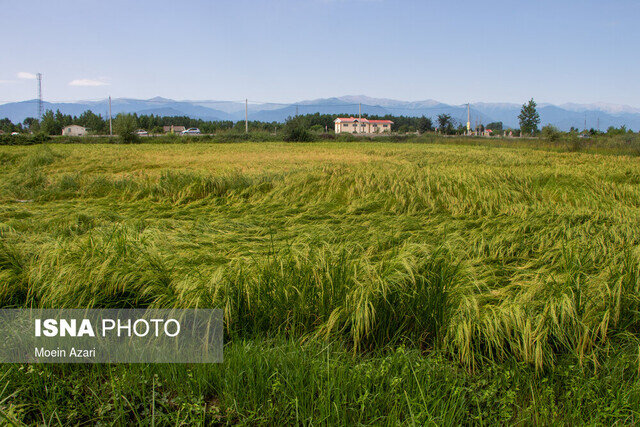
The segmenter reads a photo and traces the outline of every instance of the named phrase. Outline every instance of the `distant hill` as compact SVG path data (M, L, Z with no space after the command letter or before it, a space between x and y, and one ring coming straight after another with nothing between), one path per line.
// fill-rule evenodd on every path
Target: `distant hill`
M249 120L272 121L284 122L290 116L313 113L357 115L360 107L363 114L387 115L424 116L434 119L440 114L449 114L460 123L467 123L467 105L452 105L433 100L415 101L411 102L384 98L373 98L361 95L346 96L308 100L292 103L249 103ZM586 118L587 128L595 128L606 129L610 126L618 127L624 125L633 130L640 130L640 109L628 106L602 103L590 104L576 104L570 103L561 105L541 104L537 108L541 116L541 125L552 124L563 130L567 130L573 127L580 129L584 128ZM186 116L207 120L245 120L245 102L214 100L190 100L180 101L159 97L144 100L124 98L112 99L112 114L125 113L150 114L165 116ZM470 105L471 121L474 126L476 122L486 125L491 122L502 121L505 127L518 127L518 115L522 105L510 103L488 103L478 102ZM88 110L106 117L108 111L108 100L57 103L44 102L44 110L59 110L66 114L79 115ZM8 117L14 123L21 122L27 117L35 117L37 110L36 100L0 104L0 118Z

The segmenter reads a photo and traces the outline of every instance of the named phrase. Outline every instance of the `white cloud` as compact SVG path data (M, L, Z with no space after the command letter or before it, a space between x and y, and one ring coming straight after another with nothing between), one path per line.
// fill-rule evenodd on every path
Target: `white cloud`
M32 73L26 72L19 72L18 71L17 76L19 79L36 79L36 75Z
M101 86L108 85L108 83L102 80L84 79L76 79L68 83L69 86Z

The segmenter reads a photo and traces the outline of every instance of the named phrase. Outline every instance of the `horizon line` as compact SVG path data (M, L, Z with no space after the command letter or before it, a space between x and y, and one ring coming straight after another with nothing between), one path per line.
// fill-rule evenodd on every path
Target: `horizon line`
M430 98L417 100L406 100L391 98L378 98L365 95L342 95L340 96L335 96L287 102L263 101L254 101L247 99L250 105L303 105L302 103L310 102L327 99L338 99L350 97L365 97L373 100L386 101L392 101L404 103L434 102L444 105L458 107L468 105L486 104L523 105L518 102L498 101L476 101L465 103L450 103ZM241 104L245 103L245 99L237 100L215 99L174 99L157 95L150 98L118 97L111 98L113 100L128 100L152 102L157 98L162 99L155 102L170 102L193 103L211 102L230 103L236 103ZM569 101L558 103L540 101L536 101L537 106L555 106L559 107L571 105L584 107L603 106L627 107L632 109L639 110L640 108L629 104L598 101L584 103ZM104 98L85 99L65 100L51 100L43 99L43 103L62 103L107 102L109 98L108 96ZM0 101L0 106L14 103L33 102L38 102L37 98L8 101ZM364 102L359 103L357 102L352 103L344 102L344 106L363 104L370 106L375 106L385 108L394 108L392 107L386 107L380 104L368 104ZM640 111L634 113L640 115Z

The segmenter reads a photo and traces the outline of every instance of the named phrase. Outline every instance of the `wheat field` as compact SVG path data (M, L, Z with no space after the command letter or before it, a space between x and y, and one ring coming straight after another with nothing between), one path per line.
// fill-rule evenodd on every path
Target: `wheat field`
M625 358L630 387L613 419L638 422L638 410L629 409L640 400L636 378L640 365L640 158L485 146L364 142L286 143L95 145L83 144L0 147L0 300L3 307L215 307L224 309L228 363L243 364L232 356L253 343L267 352L278 346L339 346L343 366L355 366L371 357L393 358L404 348L414 364L434 357L463 378L477 378L497 366L517 366L530 374L533 381L556 374L567 364L597 376L614 357ZM382 416L327 408L327 421L370 423L470 421L462 408L476 406L467 395L447 395L445 407L431 407L415 371L397 375L403 381L416 381L415 396L391 390L399 404ZM216 410L213 422L294 422L292 406L277 406L272 418L253 418L212 378ZM13 366L4 374L22 386L10 399L0 400L3 413L20 420L47 414L46 403L24 410L17 397L38 387L21 381ZM519 401L515 412L499 412L498 422L551 422L563 416L562 405L546 414ZM124 406L116 422L125 422L142 411ZM127 375L94 369L89 376ZM359 395L344 402L357 408ZM253 407L264 409L265 401L256 400ZM176 414L166 409L168 424ZM320 409L308 407L314 419ZM412 406L414 396L424 405ZM166 376L184 375L170 370Z

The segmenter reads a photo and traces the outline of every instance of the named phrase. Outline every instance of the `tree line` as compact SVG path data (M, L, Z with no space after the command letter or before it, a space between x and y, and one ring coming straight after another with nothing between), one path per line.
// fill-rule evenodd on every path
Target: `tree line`
M31 117L27 118L21 123L14 124L8 118L0 119L0 129L5 133L43 133L47 135L60 135L64 127L71 125L79 125L88 129L90 133L97 135L109 135L109 119L88 110L77 117L57 111L47 110L41 120ZM222 132L245 132L245 121L216 121L197 119L186 116L172 116L142 115L134 114L118 114L114 119L114 133L119 133L115 128L126 128L128 133L133 133L140 128L152 134L163 134L163 127L173 125L187 128L196 127L206 134L214 134ZM436 131L441 134L450 135L461 135L467 132L466 123L461 123L448 114L440 114L434 120L424 116L420 117L362 114L363 118L378 120L392 120L391 131L398 133L423 133ZM329 132L333 130L335 118L348 117L352 114L328 114L314 113L289 117L285 123L274 122L249 121L249 131L277 133L281 129L289 134L295 130L298 139L302 131L316 133ZM532 99L522 106L519 116L519 129L505 129L501 121L478 126L481 133L488 128L498 135L507 130L527 136L532 135L554 136L563 133L550 124L539 129L540 119L535 101ZM605 132L613 136L632 132L623 126L619 128L611 127ZM579 133L578 129L572 128L569 133ZM591 129L588 133L595 134L601 132Z
M88 129L92 134L101 135L109 135L109 123L108 119L89 110L78 116L74 116L57 111L47 110L43 115L42 120L30 117L25 119L22 123L12 123L8 118L0 119L0 129L6 133L17 132L42 132L49 135L60 135L64 127L71 125L79 125ZM163 133L163 126L183 126L187 128L194 127L198 128L204 133L216 133L222 131L245 131L245 121L211 121L183 116L171 116L141 115L134 114L119 114L112 119L114 123L122 120L133 121L137 129L143 129L151 133ZM393 132L405 133L410 132L418 132L422 133L434 130L432 119L425 117L416 117L385 115L384 116L363 114L362 118L385 120L390 120L394 122L391 128ZM351 116L348 114L326 114L314 113L287 118L286 123L293 122L308 130L317 132L332 131L334 127L334 120L339 117ZM249 130L276 132L286 125L278 122L249 121Z
M8 118L0 119L0 129L6 133L17 132L40 132L50 135L60 135L64 127L71 125L78 125L87 128L92 134L101 135L109 135L109 117L104 117L89 110L78 116L74 116L57 111L47 110L43 115L42 120L30 117L25 119L22 123L12 123ZM130 114L118 114L113 119L113 127L117 123L124 120L133 123L136 129L143 129L151 133L163 133L163 127L173 125L188 128L194 127L198 128L204 133L216 133L220 131L227 131L236 130L244 132L245 128L245 121L211 121L200 119L196 119L186 116L174 116L140 115L134 113ZM249 121L249 129L255 131L272 131L277 130L278 126L282 127L282 123L272 122Z

